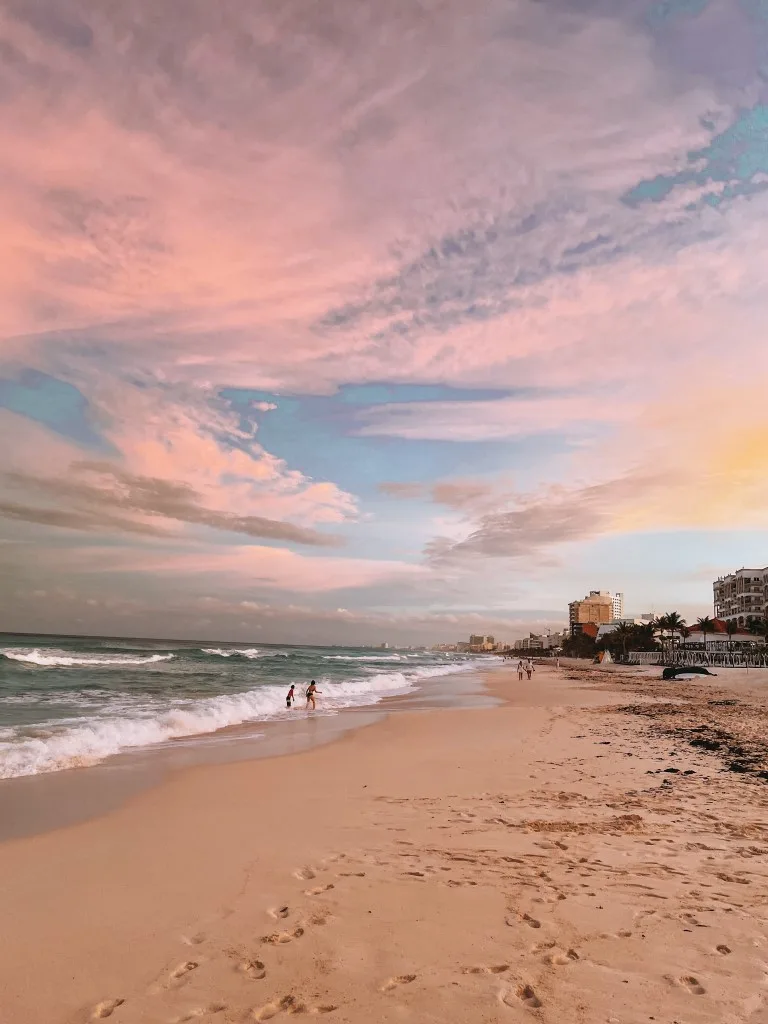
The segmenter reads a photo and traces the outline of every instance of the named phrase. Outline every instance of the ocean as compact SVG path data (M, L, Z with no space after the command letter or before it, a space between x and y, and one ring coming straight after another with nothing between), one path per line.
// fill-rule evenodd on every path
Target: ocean
M345 708L375 705L385 697L414 691L422 680L475 668L478 660L464 655L420 651L257 644L201 643L128 639L5 635L0 638L0 779L34 775L94 764L121 752L206 735L227 727L288 719L293 712L286 711L285 696L291 683L297 684L297 709L303 709L306 684L314 677L320 692L317 715L339 714Z

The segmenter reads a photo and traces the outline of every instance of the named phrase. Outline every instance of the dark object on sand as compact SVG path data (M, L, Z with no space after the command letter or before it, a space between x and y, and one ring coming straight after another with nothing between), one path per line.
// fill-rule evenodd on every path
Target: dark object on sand
M711 673L706 667L696 666L669 666L663 669L662 678L666 680L675 679L681 675L692 675L690 674L713 676L717 674Z

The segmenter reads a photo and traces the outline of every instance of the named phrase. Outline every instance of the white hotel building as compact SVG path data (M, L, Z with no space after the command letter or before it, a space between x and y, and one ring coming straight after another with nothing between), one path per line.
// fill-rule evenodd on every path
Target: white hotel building
M768 615L768 567L760 569L744 568L716 580L713 585L715 617L728 621L736 620L739 626L747 626L750 620L765 619Z

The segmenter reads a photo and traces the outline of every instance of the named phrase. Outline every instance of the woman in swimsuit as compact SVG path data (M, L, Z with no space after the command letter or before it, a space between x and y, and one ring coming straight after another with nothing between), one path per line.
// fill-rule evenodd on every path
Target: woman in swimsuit
M321 693L321 691L317 690L315 681L312 679L306 692L307 703L306 708L307 710L311 706L314 711L316 709L315 698L315 694Z

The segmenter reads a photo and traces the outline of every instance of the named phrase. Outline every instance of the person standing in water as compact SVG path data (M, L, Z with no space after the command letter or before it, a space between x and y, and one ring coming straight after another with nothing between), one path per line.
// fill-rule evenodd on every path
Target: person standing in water
M520 660L517 668L519 681L523 681L524 668L522 659Z
M312 710L316 710L315 695L321 693L321 691L317 690L316 684L314 680L311 680L306 692L306 698L307 700L306 709L309 709L311 703Z
M292 709L295 702L295 687L292 683L286 697L286 705L287 709Z

